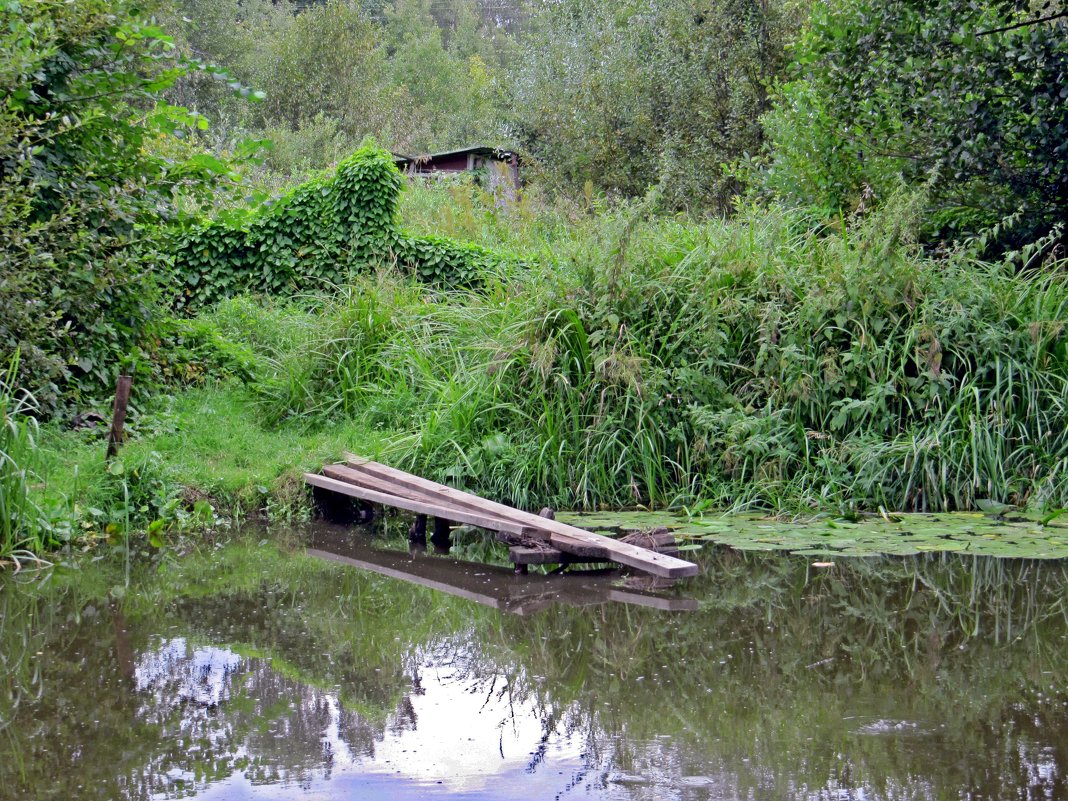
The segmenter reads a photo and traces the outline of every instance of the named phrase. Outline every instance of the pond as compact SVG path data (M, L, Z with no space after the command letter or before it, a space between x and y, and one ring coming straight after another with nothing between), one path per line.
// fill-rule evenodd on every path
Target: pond
M1065 562L992 558L951 553L839 558L824 568L811 556L709 547L686 554L702 563L702 575L669 588L601 571L561 576L513 576L504 568L453 561L482 547L461 544L450 557L408 553L403 541L322 525L294 535L243 537L203 552L136 568L129 580L107 559L41 575L0 577L0 798L5 799L834 799L941 799L1068 798L1068 567Z

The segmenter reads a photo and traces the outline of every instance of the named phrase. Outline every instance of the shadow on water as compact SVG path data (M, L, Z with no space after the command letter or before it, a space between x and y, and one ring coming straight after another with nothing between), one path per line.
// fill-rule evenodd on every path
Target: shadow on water
M601 799L976 799L1068 797L1068 565L976 558L950 555L840 560L832 568L814 568L806 558L716 550L702 555L703 575L668 593L636 593L657 602L694 600L695 611L676 613L618 600L618 575L516 577L502 569L372 549L320 528L307 534L316 559L272 541L237 543L157 569L144 569L121 599L108 599L114 580L100 564L0 586L0 799L298 798Z

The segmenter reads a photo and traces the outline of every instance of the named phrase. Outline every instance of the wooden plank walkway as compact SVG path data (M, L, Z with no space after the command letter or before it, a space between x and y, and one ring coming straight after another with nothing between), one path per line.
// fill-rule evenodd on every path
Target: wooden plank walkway
M420 516L433 516L436 520L462 523L501 533L527 546L534 545L560 554L568 561L598 560L615 562L663 578L680 578L697 575L699 566L670 555L601 535L479 497L361 457L348 455L346 464L324 466L323 475L305 473L305 481L310 485L367 501L406 510ZM512 560L522 565L524 556L520 555Z

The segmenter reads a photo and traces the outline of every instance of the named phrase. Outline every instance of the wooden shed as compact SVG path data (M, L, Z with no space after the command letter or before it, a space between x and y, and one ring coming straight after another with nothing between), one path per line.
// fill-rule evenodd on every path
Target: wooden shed
M471 172L478 172L484 175L487 188L506 199L514 200L520 187L518 155L506 149L480 145L416 156L394 154L395 163L401 170L413 175L425 175Z

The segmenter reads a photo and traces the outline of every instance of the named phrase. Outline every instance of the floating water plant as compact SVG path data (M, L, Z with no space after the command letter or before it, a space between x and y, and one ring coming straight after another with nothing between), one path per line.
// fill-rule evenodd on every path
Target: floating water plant
M695 543L711 543L748 551L783 551L806 556L836 556L913 555L925 552L952 552L1005 558L1056 559L1068 558L1068 520L1063 516L1031 516L1017 513L1004 517L975 513L899 514L889 518L873 517L850 522L822 517L804 521L783 521L751 515L736 515L694 520L664 512L613 512L588 514L558 514L559 519L593 530L625 530L664 526L673 530L677 537Z

